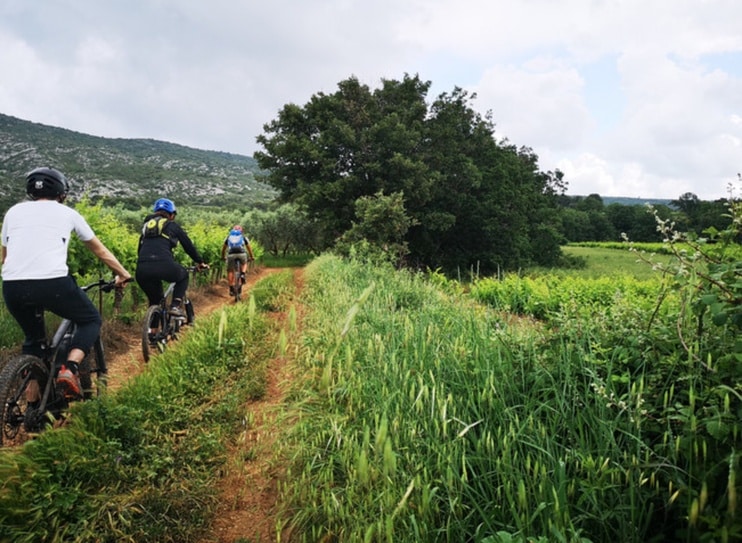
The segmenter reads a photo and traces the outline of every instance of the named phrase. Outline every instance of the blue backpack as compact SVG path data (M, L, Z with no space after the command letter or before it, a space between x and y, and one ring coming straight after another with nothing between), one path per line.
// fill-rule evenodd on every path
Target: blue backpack
M228 235L227 242L228 248L230 253L240 252L244 252L244 238L241 232L235 230L231 230Z

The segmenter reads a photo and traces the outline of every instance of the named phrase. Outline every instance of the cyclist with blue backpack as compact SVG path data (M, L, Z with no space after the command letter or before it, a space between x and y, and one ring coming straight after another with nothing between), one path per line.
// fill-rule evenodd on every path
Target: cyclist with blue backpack
M176 205L170 199L160 198L154 203L153 212L145 218L138 246L138 256L135 277L148 299L149 305L158 305L164 294L163 281L175 283L170 314L176 317L185 317L181 304L185 297L189 282L189 274L185 267L176 261L173 252L180 242L186 253L196 264L199 269L207 269L208 266L184 229L174 220L177 213Z
M225 259L227 266L227 273L230 295L234 295L234 260L240 261L241 279L243 284L248 261L254 261L254 257L250 242L243 232L242 226L238 225L234 225L230 231L222 246L221 255L222 259Z

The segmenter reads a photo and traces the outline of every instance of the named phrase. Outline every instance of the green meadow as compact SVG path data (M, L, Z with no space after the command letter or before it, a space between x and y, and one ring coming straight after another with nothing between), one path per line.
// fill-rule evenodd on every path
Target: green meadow
M627 275L641 280L654 278L657 274L655 269L648 262L667 264L672 261L672 257L665 254L656 254L647 250L631 251L627 247L623 249L609 248L598 246L589 247L585 246L569 245L561 248L568 257L576 258L585 263L583 268L570 268L566 273L571 275L592 278L621 275ZM553 274L553 269L547 271Z

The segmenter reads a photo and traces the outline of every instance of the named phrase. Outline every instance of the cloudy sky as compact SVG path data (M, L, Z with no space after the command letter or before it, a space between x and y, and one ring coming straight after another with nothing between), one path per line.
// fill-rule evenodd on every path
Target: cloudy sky
M706 200L724 197L742 169L742 0L51 0L0 0L0 113L98 136L159 139L198 148L250 155L259 147L254 139L286 103L305 104L317 92L333 93L339 82L353 76L375 89L382 79L402 79L406 72L432 82L429 100L458 86L477 95L471 106L482 114L491 111L497 136L534 150L541 170L562 170L569 185L568 194L674 199L689 191Z

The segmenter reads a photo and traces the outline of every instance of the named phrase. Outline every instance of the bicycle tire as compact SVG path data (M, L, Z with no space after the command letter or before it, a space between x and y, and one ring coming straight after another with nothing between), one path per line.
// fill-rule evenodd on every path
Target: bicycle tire
M241 295L242 283L240 275L241 275L241 261L235 258L233 262L234 262L233 278L233 294L235 302L236 303L240 301Z
M179 338L178 334L180 333L181 325L185 321L181 318L168 317L167 332L167 340L176 340Z
M167 341L167 323L163 322L162 308L158 305L153 305L148 308L143 321L142 336L142 349L144 361L148 362L151 356L157 352L163 352Z
M49 424L49 420L44 411L39 410L30 405L26 392L28 386L31 381L36 381L40 395L47 385L50 376L49 370L42 360L35 356L24 354L9 360L0 374L0 446L19 446L31 439L40 432Z
M192 302L188 297L184 302L186 315L186 324L192 325L195 320L195 311Z
M102 341L99 335L92 349L79 365L79 373L81 386L83 393L83 398L86 400L99 396L107 384L107 368L105 358L105 353Z

